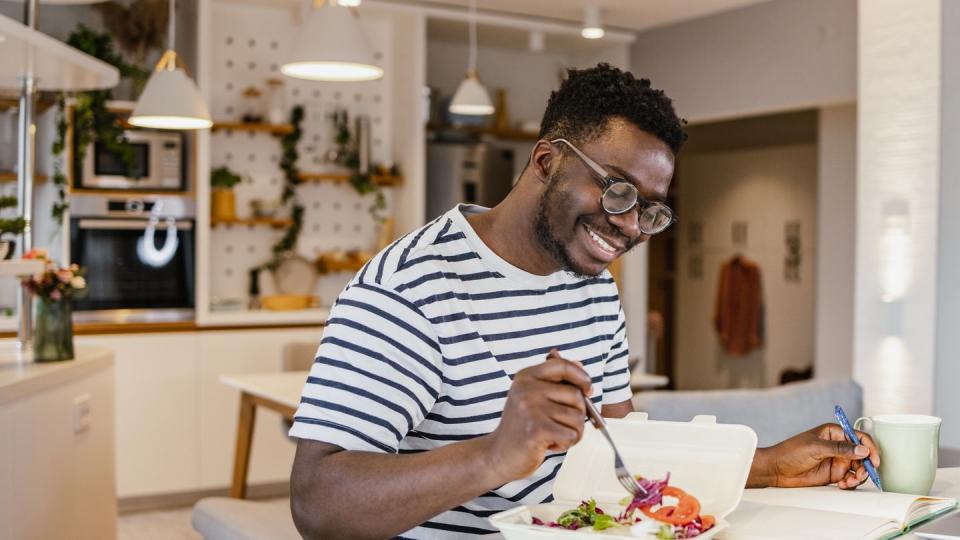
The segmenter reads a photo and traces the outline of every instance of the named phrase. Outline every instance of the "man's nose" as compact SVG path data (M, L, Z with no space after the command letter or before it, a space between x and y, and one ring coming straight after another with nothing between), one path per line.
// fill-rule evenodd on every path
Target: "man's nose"
M632 243L636 241L643 233L639 225L639 213L636 206L623 214L607 214L608 221L614 226Z

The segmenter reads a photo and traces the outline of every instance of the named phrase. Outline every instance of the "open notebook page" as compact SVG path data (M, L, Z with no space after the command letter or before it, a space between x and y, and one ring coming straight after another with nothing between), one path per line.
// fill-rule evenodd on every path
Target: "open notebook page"
M832 486L805 488L780 488L748 489L744 491L743 500L771 505L797 507L826 511L878 517L894 521L902 526L924 516L956 505L956 500L877 491L872 489L842 490Z

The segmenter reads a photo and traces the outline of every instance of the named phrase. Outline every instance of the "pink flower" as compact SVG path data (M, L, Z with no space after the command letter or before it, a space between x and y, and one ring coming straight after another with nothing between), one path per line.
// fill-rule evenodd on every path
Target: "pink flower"
M62 295L60 291L55 289L50 294L50 298L53 300L57 301L61 299Z
M23 255L23 259L31 259L48 260L48 253L46 249L42 248L33 248Z
M73 277L73 272L68 268L64 268L57 271L56 273L59 280L64 283L70 283Z

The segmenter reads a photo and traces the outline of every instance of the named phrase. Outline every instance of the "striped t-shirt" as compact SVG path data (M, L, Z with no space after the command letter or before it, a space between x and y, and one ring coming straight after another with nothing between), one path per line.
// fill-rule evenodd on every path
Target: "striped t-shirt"
M322 441L350 450L396 453L420 452L490 433L497 427L514 374L543 361L551 348L557 348L564 358L581 361L592 379L594 404L615 404L631 399L624 318L615 284L608 271L594 278L578 278L562 271L544 277L528 273L501 259L480 240L463 215L486 210L480 207L462 205L390 245L369 262L343 290L332 309L292 427L291 436ZM449 538L498 533L486 517L518 505L552 501L552 485L565 454L549 454L533 476L509 483L439 515L403 534L403 538Z

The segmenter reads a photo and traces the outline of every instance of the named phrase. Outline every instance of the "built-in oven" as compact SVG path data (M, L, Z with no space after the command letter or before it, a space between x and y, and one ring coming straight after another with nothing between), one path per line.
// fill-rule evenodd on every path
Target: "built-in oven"
M141 191L187 191L186 146L184 133L171 131L131 129L124 132L130 152L124 157L99 141L92 143L86 150L80 173L74 179L74 187L82 189L126 190Z
M116 322L177 320L192 319L195 300L195 202L188 197L159 195L142 197L86 195L75 194L71 199L70 238L70 261L86 269L87 294L74 304L80 320L99 320Z

